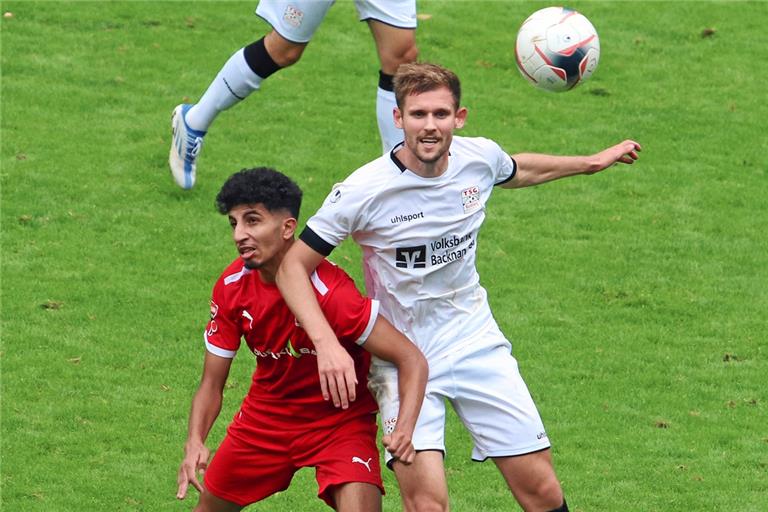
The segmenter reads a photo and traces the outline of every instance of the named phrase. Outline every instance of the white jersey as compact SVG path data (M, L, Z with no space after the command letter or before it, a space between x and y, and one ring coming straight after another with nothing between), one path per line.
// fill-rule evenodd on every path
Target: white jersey
M363 249L366 290L369 296L380 301L380 312L396 327L418 345L428 360L441 357L469 343L483 342L472 337L495 323L475 266L479 231L485 217L485 207L494 186L512 179L516 171L515 161L490 139L454 136L450 149L447 170L438 177L424 178L405 168L395 154L398 148L360 168L332 190L319 210L308 222L301 239L320 253L326 255L350 235Z

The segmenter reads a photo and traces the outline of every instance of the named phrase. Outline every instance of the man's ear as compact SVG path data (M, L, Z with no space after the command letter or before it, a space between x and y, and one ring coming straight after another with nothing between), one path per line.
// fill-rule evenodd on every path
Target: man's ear
M398 107L394 107L393 110L394 123L397 128L401 129L403 128L402 123L402 113Z
M292 217L288 217L283 221L282 232L282 237L285 241L293 238L297 227L297 220Z
M465 107L461 107L456 113L455 122L455 129L460 129L464 126L468 113L467 109Z

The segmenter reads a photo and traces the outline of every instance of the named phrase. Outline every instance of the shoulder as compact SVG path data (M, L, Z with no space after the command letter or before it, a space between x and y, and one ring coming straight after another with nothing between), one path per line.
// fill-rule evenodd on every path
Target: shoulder
M487 157L495 157L496 154L504 152L500 145L493 140L483 137L471 137L455 136L452 143L451 150L459 153L463 153L471 155L484 155Z
M323 259L311 276L310 280L317 294L321 297L329 296L333 292L350 284L354 287L354 282L350 276L340 267L331 262L326 259Z
M376 195L378 191L385 189L394 181L398 179L402 173L393 162L388 153L380 157L359 168L352 173L342 182L334 186L334 190L344 194L353 194L359 197L371 197Z

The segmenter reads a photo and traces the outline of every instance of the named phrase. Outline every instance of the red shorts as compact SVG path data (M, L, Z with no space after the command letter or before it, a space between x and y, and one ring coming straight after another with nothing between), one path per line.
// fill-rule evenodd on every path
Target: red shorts
M262 500L275 493L287 489L296 471L304 467L315 467L318 486L318 496L333 508L333 487L347 483L354 482L371 483L384 493L380 469L378 448L376 443L377 427L375 414L368 414L331 427L315 429L299 428L280 430L254 425L252 421L247 422L237 414L226 435L205 473L204 482L207 491L220 498L244 506Z

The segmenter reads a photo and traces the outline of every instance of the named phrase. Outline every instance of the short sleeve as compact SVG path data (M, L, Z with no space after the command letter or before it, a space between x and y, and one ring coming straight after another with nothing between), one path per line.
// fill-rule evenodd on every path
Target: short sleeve
M494 184L498 186L503 184L514 178L517 169L515 160L507 153L494 141L488 140L491 147L489 151L489 162L493 168L494 176Z
M239 326L226 298L226 292L223 280L219 280L214 287L210 304L210 318L206 326L204 337L206 349L215 355L227 358L234 358L240 345L242 334Z
M332 248L337 246L357 229L359 214L367 200L367 196L359 185L354 183L349 177L347 181L335 185L318 211L308 220L306 225L312 233ZM302 237L305 242L326 256L330 251L326 252L320 250Z

